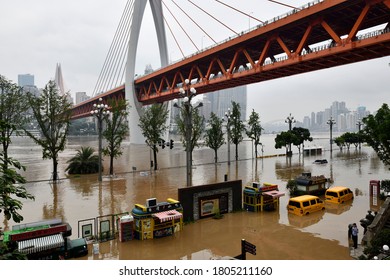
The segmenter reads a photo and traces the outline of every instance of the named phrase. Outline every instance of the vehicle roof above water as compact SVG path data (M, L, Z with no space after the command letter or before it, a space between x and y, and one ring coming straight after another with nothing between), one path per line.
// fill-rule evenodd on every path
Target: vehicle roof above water
M300 196L290 198L290 200L295 201L302 201L307 200L320 198L318 196L310 195L302 195Z
M335 186L330 188L326 191L329 192L327 191L332 191L336 192L349 189L348 187L340 186Z
M69 244L71 248L85 245L87 245L87 243L85 239L86 238L80 238L76 239L69 240L70 242Z

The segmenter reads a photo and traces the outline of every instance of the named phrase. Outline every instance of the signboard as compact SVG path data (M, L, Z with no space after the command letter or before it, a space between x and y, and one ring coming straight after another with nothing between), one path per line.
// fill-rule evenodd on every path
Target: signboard
M242 240L242 247L243 251L244 251L253 255L256 255L256 245L253 244L245 240Z
M87 225L82 225L82 236L83 238L92 237L92 224L85 224Z
M216 214L219 210L219 200L220 199L217 198L213 199L201 200L200 205L200 216L203 217Z

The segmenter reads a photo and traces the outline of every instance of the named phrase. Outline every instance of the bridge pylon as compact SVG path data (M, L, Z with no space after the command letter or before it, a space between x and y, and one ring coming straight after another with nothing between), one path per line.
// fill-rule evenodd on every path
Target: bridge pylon
M134 85L135 65L138 42L141 26L146 4L147 4L148 0L135 0L133 8L133 19L131 24L129 42L128 41L129 46L127 56L125 80L125 96L130 108L129 113L130 143L137 144L144 144L145 140L140 128L138 125L141 113L142 104L137 101ZM168 66L168 56L167 43L163 17L163 12L161 0L149 0L156 30L160 55L161 67Z

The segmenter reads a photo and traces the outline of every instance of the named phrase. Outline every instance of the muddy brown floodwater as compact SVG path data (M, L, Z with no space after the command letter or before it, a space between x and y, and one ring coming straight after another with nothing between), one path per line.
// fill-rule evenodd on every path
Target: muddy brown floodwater
M226 148L222 148L219 154L221 163L213 164L213 153L205 147L194 151L193 186L224 181L225 175L232 180L242 180L243 186L255 181L275 183L279 185L279 190L287 193L281 198L279 209L271 212L254 213L245 211L225 214L222 219L203 219L185 225L183 230L172 236L144 241L136 240L121 242L117 239L99 244L99 254L94 254L91 246L88 255L79 259L136 259L141 260L174 259L208 259L240 255L242 238L258 246L256 255L247 254L247 259L290 260L322 260L351 259L347 234L348 223L357 222L366 215L367 210L378 210L382 202L369 196L369 180L375 179L380 180L387 179L389 173L375 154L369 147L364 147L360 150L340 151L334 149L331 154L327 149L322 155L302 157L295 153L290 160L283 156L270 157L256 160L252 159L253 151L249 141L240 145L238 162L234 160L234 149L232 145L230 167L226 161ZM28 167L24 174L29 182L26 187L35 197L35 201L24 201L22 213L25 222L31 222L47 219L60 218L72 226L72 239L79 236L78 221L116 213L131 212L136 203L144 204L147 198L155 197L159 201L164 201L168 198L178 198L177 189L186 186L185 154L180 144L176 143L173 149L161 150L158 156L159 171L150 171L150 150L144 145L132 145L124 143L124 155L115 161L114 169L116 173L113 177L105 175L101 184L97 180L97 174L67 177L64 171L68 161L82 145L96 147L96 137L70 138L66 149L61 155L59 166L59 174L61 181L57 184L51 184L47 181L51 173L51 161L41 159L41 149L26 138L15 139L11 150L12 156ZM303 172L310 172L314 175L323 175L334 180L333 185L342 185L350 187L354 191L355 199L351 202L340 206L334 205L321 212L313 213L304 217L298 217L287 213L286 206L289 196L285 187L288 180L293 179ZM272 150L274 135L264 135L262 141L270 148L263 154L268 155L284 152ZM314 159L327 158L328 164L313 164ZM14 222L3 220L2 227L9 230ZM330 140L319 137L316 144L323 145ZM108 159L104 161L105 170L108 170ZM359 243L362 237L360 233Z

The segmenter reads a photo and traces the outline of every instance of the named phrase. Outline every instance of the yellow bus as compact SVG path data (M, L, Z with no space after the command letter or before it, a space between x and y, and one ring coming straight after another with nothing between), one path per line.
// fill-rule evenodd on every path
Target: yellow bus
M334 186L336 187L332 187L326 190L325 195L325 201L334 203L341 204L354 198L353 192L347 187L339 186Z
M308 214L316 211L325 210L325 205L323 201L319 199L319 197L311 195L303 195L291 198L290 197L287 207L288 212L299 216L308 215Z

